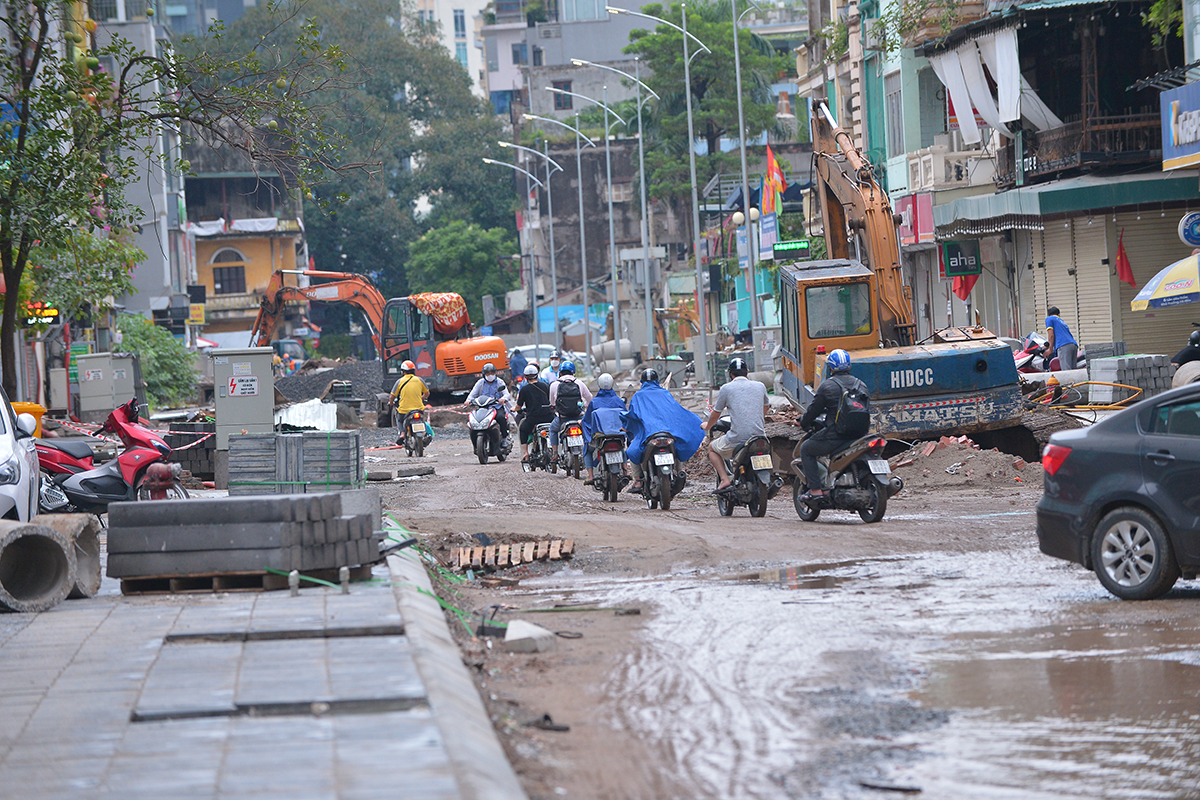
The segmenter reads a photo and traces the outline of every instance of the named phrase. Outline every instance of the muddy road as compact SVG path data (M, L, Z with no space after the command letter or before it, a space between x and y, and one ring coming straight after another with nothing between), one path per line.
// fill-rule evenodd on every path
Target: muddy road
M514 586L486 588L478 581L438 580L442 599L474 615L497 603L501 620L523 619L578 638L558 638L556 651L532 655L504 654L497 641L472 638L456 618L452 624L515 766L532 798L885 798L1179 798L1200 795L1200 588L1184 581L1163 601L1122 603L1105 593L1092 574L1038 553L1033 508L1042 489L1038 464L1018 469L1002 453L940 452L899 470L911 486L892 500L882 523L866 526L852 513L825 511L817 523L801 523L786 488L757 520L740 507L733 518L719 517L708 478L697 481L668 512L650 511L630 494L608 505L591 489L560 475L524 474L517 463L478 465L464 439L438 436L425 459L438 474L384 485L385 504L441 559L480 532L501 543L552 536L577 540L575 559L513 568L496 573L521 580ZM383 468L408 464L402 450L370 453ZM530 725L548 715L568 732Z

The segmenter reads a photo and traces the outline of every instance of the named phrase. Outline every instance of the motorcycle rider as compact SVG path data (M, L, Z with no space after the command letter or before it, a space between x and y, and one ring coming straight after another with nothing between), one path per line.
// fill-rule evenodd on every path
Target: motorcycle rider
M858 439L860 435L841 434L834 428L833 419L845 391L856 388L863 393L867 394L867 387L862 381L851 375L851 358L845 350L835 349L829 355L826 363L830 374L819 386L801 421L801 426L807 431L816 424L817 417L824 413L826 417L825 427L804 441L800 449L803 471L808 490L800 499L806 501L826 496L827 492L822 485L817 456L829 455Z
M468 405L475 399L479 397L493 397L497 402L497 421L500 427L502 436L506 441L509 437L508 416L508 408L511 398L506 385L497 375L497 371L493 363L487 362L482 369L483 377L478 380L468 396L466 401Z
M430 394L429 390L422 380L415 375L415 364L410 360L405 360L401 365L401 376L394 385L390 394L390 400L395 412L398 429L403 423L404 416L413 411L423 410ZM432 437L432 431L427 418L425 422L427 440ZM403 444L404 434L401 429L396 444Z
M562 352L556 349L551 354L548 361L548 365L540 374L540 379L548 384L554 383L558 378L560 371L562 360Z
M510 372L514 382L514 386L522 382L525 372L525 368L528 364L526 357L521 353L520 349L514 349L510 361Z
M731 487L732 483L726 467L726 462L742 444L757 436L765 436L765 426L764 417L769 408L766 388L761 382L748 380L748 365L743 358L732 358L728 365L729 381L720 388L716 401L703 429L708 431L719 419L723 411L729 411L731 419L730 430L710 443L708 458L720 478L715 492L722 492Z
M1171 363L1178 367L1193 361L1200 361L1200 330L1190 332L1189 344L1171 358Z
M592 453L591 441L597 433L615 433L611 425L605 425L606 414L596 415L597 409L618 409L622 412L626 410L625 401L615 392L613 375L604 372L597 380L598 391L585 410L582 422L585 440L585 465L588 475L585 485L592 485L594 481L595 459ZM619 425L619 415L616 420Z
M556 415L551 427L550 443L553 457L557 457L558 436L563 422L579 420L583 417L583 409L594 399L590 389L582 382L576 380L574 363L570 361L562 361L558 368L558 379L550 384L550 403Z
M647 439L658 432L665 432L675 437L676 453L681 463L685 462L695 454L703 440L704 434L699 418L692 412L682 407L670 392L660 385L657 371L651 367L641 373L641 388L630 398L629 409L621 415L629 442L626 453L630 463L634 481L627 491L633 493L642 490L642 476L641 461Z
M519 437L522 450L522 461L528 461L529 455L528 450L538 425L552 422L554 418L554 411L549 399L550 387L539 380L539 371L536 363L528 363L524 371L525 381L517 396L517 408L525 413L519 427Z

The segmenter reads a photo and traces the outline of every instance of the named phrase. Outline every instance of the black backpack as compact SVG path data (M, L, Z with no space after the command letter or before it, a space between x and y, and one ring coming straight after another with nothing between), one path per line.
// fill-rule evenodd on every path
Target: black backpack
M863 436L868 433L870 425L870 399L866 392L865 385L860 380L852 378L853 384L848 388L838 380L843 390L834 416L833 427L836 433L843 436Z
M560 418L573 420L582 418L582 410L581 405L582 395L578 382L559 380L555 400L555 411Z

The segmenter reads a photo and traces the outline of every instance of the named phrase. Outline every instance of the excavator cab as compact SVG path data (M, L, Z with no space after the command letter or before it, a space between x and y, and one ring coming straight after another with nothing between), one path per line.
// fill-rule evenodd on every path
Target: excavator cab
M502 371L508 368L507 350L502 339L494 336L472 336L465 304L460 295L449 293L429 293L389 299L384 307L382 340L385 389L389 389L401 374L400 365L406 360L412 360L416 366L416 373L434 393L462 392L470 390L481 375L483 366L489 362Z
M417 367L416 374L427 382L433 377L435 365L435 345L432 321L405 297L391 299L385 304L382 340L385 383L389 384L400 377L402 362L412 360Z

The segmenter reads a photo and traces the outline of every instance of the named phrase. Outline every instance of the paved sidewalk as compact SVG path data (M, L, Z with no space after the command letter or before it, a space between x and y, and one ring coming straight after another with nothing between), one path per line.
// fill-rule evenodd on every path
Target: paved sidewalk
M96 599L68 601L41 615L0 615L0 798L157 798L466 798L524 798L433 598L418 592L429 584L415 555L389 558L393 575L381 565L374 570L378 583L353 583L350 596L327 588L304 588L298 598L279 592L122 597L116 582L106 579Z

